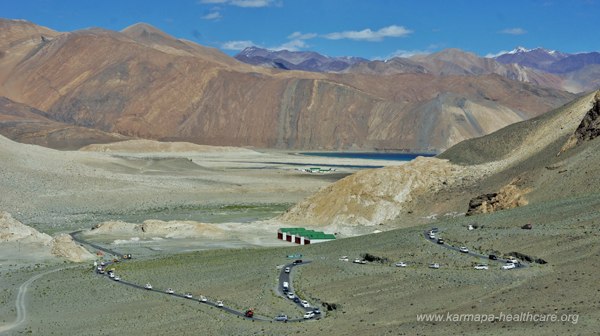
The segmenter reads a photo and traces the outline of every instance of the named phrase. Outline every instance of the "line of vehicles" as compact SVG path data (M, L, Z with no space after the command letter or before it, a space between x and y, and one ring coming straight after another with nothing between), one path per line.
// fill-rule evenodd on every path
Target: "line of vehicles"
M301 299L292 292L290 291L290 287L289 282L285 281L282 284L282 291L284 295L295 303L301 306L306 309L304 316L303 314L303 319L308 320L316 317L321 315L321 310L317 307L312 307L308 301ZM275 321L287 322L288 318L286 314L281 314L275 317ZM288 266L284 271L286 273L290 273Z
M501 269L506 270L514 269L520 266L520 262L516 258L512 256L508 256L506 260L506 264L501 267ZM427 232L427 235L430 240L434 240L438 244L442 245L446 243L442 238L436 236L440 229L434 227ZM474 269L479 270L488 270L489 266L485 264L478 264L474 266ZM458 250L462 253L468 254L470 252L467 246L461 246ZM497 256L493 254L488 255L488 259L493 260L498 260ZM429 268L433 268L435 269L439 268L439 264L430 264Z

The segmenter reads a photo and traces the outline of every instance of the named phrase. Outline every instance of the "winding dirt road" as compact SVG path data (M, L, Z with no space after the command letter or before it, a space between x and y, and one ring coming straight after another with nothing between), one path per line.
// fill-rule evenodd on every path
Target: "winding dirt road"
M14 322L1 326L0 327L0 334L5 333L13 329L17 328L25 322L27 318L26 301L26 295L29 287L33 282L46 275L52 273L66 269L75 267L79 267L77 266L63 267L47 271L36 275L32 277L23 283L19 288L15 304L17 316Z

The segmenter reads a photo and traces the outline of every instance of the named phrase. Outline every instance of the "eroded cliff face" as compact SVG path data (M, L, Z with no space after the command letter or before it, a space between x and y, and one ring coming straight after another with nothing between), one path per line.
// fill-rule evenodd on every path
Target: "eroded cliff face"
M28 23L27 34L6 34L7 40L0 63L0 94L44 112L44 116L53 120L125 135L159 140L195 142L199 144L314 149L381 149L440 150L464 139L485 134L513 122L535 116L569 100L573 95L564 92L536 87L495 75L438 77L428 74L365 75L361 74L327 74L292 71L281 72L240 63L216 51L176 39L148 26L132 26L122 33L96 29L65 33L51 32ZM18 26L26 23L4 21L5 25Z
M468 209L465 216L470 216L478 214L490 213L494 212L518 207L527 205L528 202L525 196L530 190L521 188L515 183L511 183L501 188L498 192L485 194L481 195L470 200Z
M571 137L566 142L561 149L561 153L566 151L584 142L592 140L599 136L600 136L600 90L595 95L593 104L591 108L582 119L581 122Z

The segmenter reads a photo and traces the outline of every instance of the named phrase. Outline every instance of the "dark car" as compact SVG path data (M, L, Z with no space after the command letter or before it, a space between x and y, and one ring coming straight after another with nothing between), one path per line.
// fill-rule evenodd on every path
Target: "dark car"
M433 227L430 231L434 233L436 233L440 230L436 227Z
M437 241L437 244L444 244L444 240L441 238L440 237Z
M496 255L492 254L490 254L489 257L490 260L497 260L498 258Z
M294 261L293 264L301 264L303 261L304 260L298 259Z
M316 315L320 315L321 313L320 309L319 308L315 308L314 310L313 308L313 313Z
M293 302L298 303L300 303L300 300L297 296L293 298Z

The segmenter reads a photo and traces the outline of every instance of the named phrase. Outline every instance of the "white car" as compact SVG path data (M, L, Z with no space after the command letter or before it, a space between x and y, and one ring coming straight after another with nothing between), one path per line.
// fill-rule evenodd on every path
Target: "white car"
M113 279L115 278L115 274L113 272L109 272L109 276L112 280Z
M361 263L361 260L358 258L357 258L352 262L359 264Z
M152 285L149 283L148 283L143 287L148 290L152 290Z
M207 298L204 296L200 296L200 297L199 301L202 302L207 302Z
M460 252L464 253L468 253L469 251L469 249L468 248L463 246L464 247L460 247L459 250Z
M289 299L294 299L295 295L291 292L289 292L288 291L287 296Z
M192 299L192 294L190 293L186 293L184 296L185 298Z
M517 264L518 262L518 261L515 257L511 256L510 255L507 259L507 263Z
M502 269L507 270L513 269L517 267L516 266L514 263L508 263L504 265L503 264Z
M394 265L397 267L407 267L407 264L404 262L399 262Z
M435 234L430 232L428 236L429 236L430 239L435 239L436 238Z
M306 308L310 308L311 307L309 303L306 300L302 300L301 303L302 307Z
M310 311L309 311L305 313L303 317L305 318L303 319L310 319L314 317L315 316L314 312Z
M115 276L114 279L116 281L120 281L121 279L119 276Z
M286 267L284 271L286 273L290 273L290 267Z
M441 266L437 263L433 263L429 265L429 268L435 269L439 269L440 267Z
M341 261L347 261L345 262L349 261L349 260L348 256L343 256L338 259Z
M217 301L216 305L218 306L216 307L223 307L224 306L223 301L219 301L221 300Z
M167 294L174 294L174 292L172 288L168 288L166 291Z
M489 269L488 265L483 264L479 264L479 265L474 266L474 269L479 270L487 270Z

